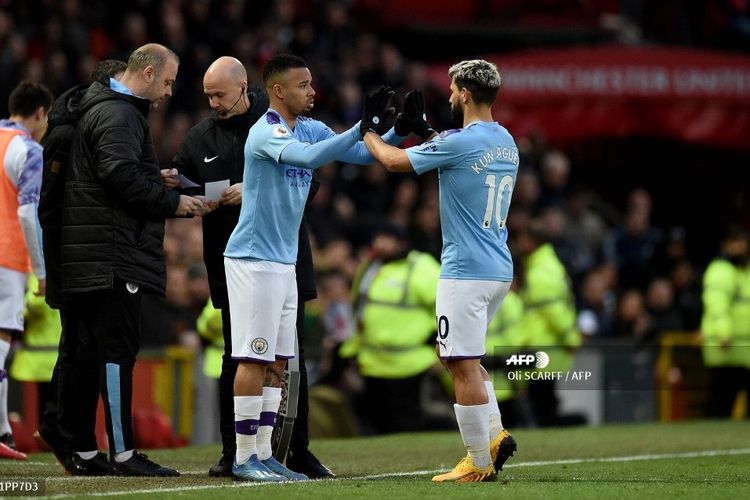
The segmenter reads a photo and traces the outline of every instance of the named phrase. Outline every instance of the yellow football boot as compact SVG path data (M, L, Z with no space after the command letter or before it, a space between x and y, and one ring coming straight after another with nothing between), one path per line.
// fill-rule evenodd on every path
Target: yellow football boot
M490 449L491 459L497 472L501 471L504 464L517 450L517 443L507 430L503 429L490 443Z
M471 458L467 455L449 472L432 477L432 482L455 482L459 483L472 482L478 482L495 481L497 476L493 463L482 469L475 467Z

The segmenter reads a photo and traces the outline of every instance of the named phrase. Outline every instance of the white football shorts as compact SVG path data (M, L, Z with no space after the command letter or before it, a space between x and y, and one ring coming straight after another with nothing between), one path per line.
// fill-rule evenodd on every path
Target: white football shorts
M512 282L473 280L443 279L438 280L436 304L437 327L438 331L437 342L441 359L455 360L460 359L478 359L485 355L485 341L487 328L510 288Z
M267 261L252 261L225 257L225 268L230 309L232 346L231 357L239 361L250 361L269 364L280 358L287 359L293 358L296 332L297 294L295 266Z
M8 330L12 330L21 332L24 328L24 309L25 289L28 279L28 275L24 273L8 268L0 267L0 328Z

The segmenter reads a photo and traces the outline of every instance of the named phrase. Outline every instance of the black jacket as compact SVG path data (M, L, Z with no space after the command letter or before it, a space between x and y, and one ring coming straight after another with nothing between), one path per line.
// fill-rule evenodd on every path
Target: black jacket
M249 92L251 106L247 112L227 119L209 118L195 125L187 134L173 160L172 166L189 179L203 186L208 182L229 179L231 185L242 182L244 170L244 148L249 129L268 109L269 103L266 92L259 88L251 88ZM240 210L239 206L222 206L203 218L203 253L208 275L213 305L218 308L226 307L228 302L223 254L228 240L239 219ZM297 267L297 283L300 296L304 301L317 297L313 270L312 255L304 217L300 229ZM314 180L309 199L313 196L317 185Z
M38 208L39 220L43 231L42 236L45 264L47 274L46 285L46 301L52 308L58 308L64 305L64 296L61 292L60 253L64 185L70 157L72 141L79 116L80 102L88 86L80 85L70 89L57 98L51 107L48 117L48 130L42 142L43 148L43 168L41 192Z
M115 277L137 284L146 292L164 294L166 275L163 251L164 219L174 215L179 203L179 193L163 185L147 119L150 104L148 100L121 94L95 81L81 99L80 119L76 128L65 186L61 254L63 291L72 293L111 289Z

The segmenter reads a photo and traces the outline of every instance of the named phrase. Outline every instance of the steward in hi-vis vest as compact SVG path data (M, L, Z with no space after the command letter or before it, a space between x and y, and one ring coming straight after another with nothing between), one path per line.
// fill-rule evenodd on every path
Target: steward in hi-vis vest
M356 357L360 373L365 379L365 389L363 415L367 416L376 432L394 432L422 428L420 399L423 377L438 361L433 342L436 330L435 311L436 287L439 274L439 264L430 254L409 250L405 235L398 227L388 225L378 230L372 244L373 257L363 262L358 271L352 288L357 324L356 333L341 346L340 354L344 357Z
M705 272L703 282L703 301L704 311L701 324L704 363L711 370L711 380L707 411L708 415L714 417L726 417L730 415L737 395L743 388L750 394L750 237L745 231L734 229L722 242L722 256L711 262Z
M517 233L517 246L523 262L524 276L521 294L524 310L521 328L526 339L525 344L528 350L545 352L549 358L548 365L541 370L547 372L568 371L572 366L574 350L582 343L581 334L577 327L576 320L577 316L569 278L563 265L554 250L553 246L545 241L544 229L537 220L532 222ZM555 392L556 380L545 380L530 380L529 385L529 399L534 411L535 419L543 426L560 424L558 410L559 402Z
M25 321L21 347L15 352L10 371L10 376L17 380L27 382L50 382L58 354L58 348L61 332L61 324L58 311L53 309L46 303L45 298L34 293L38 285L37 279L32 275L29 280L29 284L25 298Z
M219 379L222 367L222 356L224 352L224 339L223 334L221 310L215 308L210 298L197 320L197 332L205 342L203 369L203 373L210 378Z

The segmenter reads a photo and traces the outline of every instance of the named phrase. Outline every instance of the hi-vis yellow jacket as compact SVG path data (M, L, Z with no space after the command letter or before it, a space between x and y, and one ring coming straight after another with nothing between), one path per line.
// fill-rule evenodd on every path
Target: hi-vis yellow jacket
M204 352L204 358L203 371L206 376L217 379L220 377L222 365L222 358L224 350L223 328L222 323L221 311L214 307L210 299L197 320L197 333L208 342Z
M505 356L513 354L522 350L525 339L524 334L521 328L524 311L523 302L519 294L511 290L506 295L499 309L492 320L488 328L486 338L486 350L487 356ZM507 375L507 370L494 370L489 372L495 390L495 394L498 401L504 401L514 397L518 384L515 380L512 384Z
M433 344L428 342L436 330L435 311L436 290L440 269L439 263L429 254L411 250L406 258L382 264L376 261L365 261L360 267L355 278L352 291L357 319L357 332L340 347L340 354L343 358L356 356L362 376L395 379L415 376L425 371L438 361Z
M727 366L750 367L750 266L736 266L724 259L716 259L710 263L704 275L702 296L704 309L701 325L703 340L703 356L705 365L711 367ZM721 346L725 343L726 347Z
M577 316L572 291L565 268L557 256L552 245L547 243L540 246L526 258L524 263L525 273L524 285L521 294L523 300L524 312L521 328L526 338L527 348L546 352L551 360L544 371L561 371L571 369L573 349L581 345L581 334L577 327Z
M45 301L45 297L34 294L38 287L38 280L31 274L28 285L28 290L25 297L25 317L23 338L21 348L17 350L10 368L10 376L19 381L36 382L50 382L58 354L58 350L62 327L58 311L49 307Z

